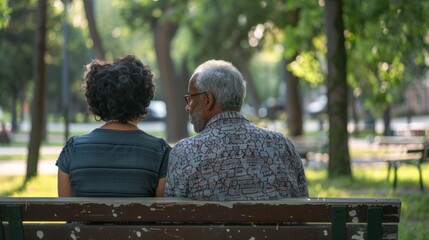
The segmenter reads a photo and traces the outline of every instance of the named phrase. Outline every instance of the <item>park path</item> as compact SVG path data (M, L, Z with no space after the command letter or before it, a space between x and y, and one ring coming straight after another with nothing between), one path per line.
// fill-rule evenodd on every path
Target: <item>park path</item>
M0 160L0 176L13 175L26 175L26 163L25 159L19 160ZM44 174L49 175L57 173L57 168L55 164L55 160L50 160L40 159L38 165L38 174ZM0 155L12 155L17 154L21 155L26 156L27 152L28 151L26 147L8 147L0 146ZM366 149L376 147L372 143L366 140L362 139L350 139L350 148L357 149ZM363 158L356 158L352 156L351 158L352 164L366 164L364 165L373 164L381 164L380 160L375 156L367 156ZM59 155L63 147L52 146L48 146L40 148L40 155ZM326 160L321 159L317 159L314 161L310 161L310 163L307 167L313 168L317 168L321 167L326 166Z
M411 120L404 117L392 119L392 128L398 130L404 130L412 128L423 129L429 129L429 115L427 116L413 116L411 123L407 121ZM0 160L0 175L26 175L26 161L24 160ZM55 160L46 160L42 159L39 161L38 170L39 174L56 174L57 168L55 165ZM350 138L349 143L350 149L358 149L367 150L376 147L369 139L358 139ZM385 164L376 156L355 157L351 155L351 160L352 164ZM0 146L0 155L12 155L17 154L26 156L27 152L27 147L14 147ZM165 124L161 122L141 122L139 125L143 130L148 129L159 131L165 130ZM95 123L93 124L71 124L70 129L73 131L90 131L98 127L101 123ZM41 154L58 155L63 147L54 147L41 147ZM307 132L319 128L318 122L314 120L306 121L304 126ZM326 165L326 161L313 161L308 167L318 168ZM59 130L65 127L61 124L51 124L49 127L50 130ZM28 134L17 134L15 138L22 140L28 139ZM376 125L377 132L381 132L382 120L377 120ZM57 141L64 141L62 136L55 136ZM30 126L26 126L27 131ZM192 129L191 124L188 128ZM363 121L361 124L363 128Z
M0 161L0 176L13 175L26 175L26 159L18 160L4 160ZM44 174L48 175L57 173L57 168L55 165L55 160L48 160L40 159L38 163L38 174ZM12 155L17 154L26 156L28 149L25 147L0 147L0 155ZM43 147L39 150L41 155L59 155L60 151L61 151L62 147L54 147Z

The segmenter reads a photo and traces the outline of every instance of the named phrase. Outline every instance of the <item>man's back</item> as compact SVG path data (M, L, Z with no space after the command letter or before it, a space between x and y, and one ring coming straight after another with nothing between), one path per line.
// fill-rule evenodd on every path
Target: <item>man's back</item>
M237 112L224 112L212 118L198 135L178 142L171 152L165 196L184 197L201 200L255 200L276 199L290 197L307 197L308 193L304 171L302 163L291 142L280 133L256 127Z

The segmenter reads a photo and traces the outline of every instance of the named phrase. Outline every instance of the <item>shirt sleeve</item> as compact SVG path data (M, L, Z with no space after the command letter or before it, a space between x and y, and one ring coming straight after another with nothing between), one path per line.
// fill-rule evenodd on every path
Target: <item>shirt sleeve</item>
M176 153L177 148L180 148L177 143L176 145L171 151L169 155L169 161L167 173L167 179L164 194L165 197L173 197L186 198L187 196L186 192L188 188L187 184L186 176L185 176L177 154Z
M308 185L307 185L305 173L303 167L302 167L300 172L298 174L298 182L299 196L297 197L307 197L309 196L308 189Z
M167 174L168 163L169 161L169 156L171 149L171 148L163 139L164 148L164 152L162 157L162 161L160 167L159 174L159 178L165 178Z
M285 165L287 165L289 169L291 176L293 176L293 181L295 185L293 189L294 189L292 196L295 197L308 197L308 192L307 179L305 176L304 164L302 162L301 158L296 150L295 146L294 145L291 140L285 137L284 139L286 142L286 151L285 160L289 163Z
M70 173L71 157L71 153L73 148L74 142L74 137L71 137L63 148L56 162L56 166L62 171L68 174Z
M287 138L287 143L289 147L290 151L293 170L296 171L295 174L297 178L297 182L298 196L295 197L307 197L309 196L308 189L304 167L301 159L293 143L288 139Z

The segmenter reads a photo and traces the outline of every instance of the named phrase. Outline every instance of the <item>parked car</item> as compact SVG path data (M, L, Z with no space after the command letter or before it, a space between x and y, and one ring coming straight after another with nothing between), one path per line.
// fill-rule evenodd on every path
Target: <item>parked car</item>
M309 115L314 117L326 112L327 108L327 104L328 100L326 95L321 95L314 101L308 104L306 108L306 111Z
M166 117L167 113L166 106L165 102L160 100L152 100L148 110L148 115L145 121L164 121Z

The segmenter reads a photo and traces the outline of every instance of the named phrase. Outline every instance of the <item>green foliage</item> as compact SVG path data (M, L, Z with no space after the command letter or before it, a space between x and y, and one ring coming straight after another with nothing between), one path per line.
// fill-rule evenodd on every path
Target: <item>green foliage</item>
M11 9L8 5L8 0L0 0L0 29L1 29L6 26L7 26L9 19L10 21L9 15L11 11Z
M429 44L426 40L429 24L423 14L429 10L429 4L423 1L411 2L405 0L393 1L355 1L345 1L346 37L346 43L348 58L348 69L350 85L359 88L356 96L365 99L365 106L377 115L385 109L390 104L402 98L403 86L408 81L418 79L423 75L426 66L423 60L425 52L428 50Z
M0 30L0 37L3 41L0 41L0 64L3 68L0 68L0 106L4 107L7 110L11 110L13 99L17 100L18 96L23 93L24 88L31 79L33 72L32 73L34 46L34 32L35 6L33 1L22 0L20 1L11 1L9 6L12 11L10 13L10 21L7 26Z
M321 49L316 48L312 44L312 39L319 37L324 30L323 13L323 8L319 5L317 1L305 0L306 1L292 1L290 4L287 4L289 11L298 11L298 15L297 17L296 24L278 25L279 28L283 29L285 37L284 40L284 45L285 49L284 53L286 58L290 58L294 56L301 51L306 51L323 50L327 47L325 46ZM291 4L293 2L296 4Z
M326 38L324 34L323 9L317 1L297 1L292 4L287 4L288 9L298 11L298 14L296 24L292 24L286 25L282 28L284 33L284 39L283 43L284 47L284 57L287 59L294 59L286 68L302 80L302 83L307 83L312 87L319 86L325 82L326 70Z
M185 15L186 14L187 2L186 0L160 0L156 1L148 0L136 0L134 1L116 1L115 4L120 10L120 14L127 23L130 26L134 29L138 29L142 27L146 27L149 26L158 20L167 20L175 22L180 22Z
M323 74L321 73L320 68L321 70L320 61L316 57L315 52L311 51L306 52L302 52L297 56L293 62L289 64L288 69L293 72L296 76L300 78L308 81L312 86L323 84L325 78Z
M180 26L172 47L172 55L176 64L187 59L189 69L210 58L221 58L250 65L251 73L255 76L258 90L267 87L274 88L279 85L273 81L279 79L280 51L285 57L297 59L288 67L295 75L312 84L323 84L326 73L326 37L324 31L323 1L306 0L300 1L224 1L198 0L142 0L106 2L102 0L95 0L97 23L106 51L106 58L112 59L127 53L135 54L154 69L155 76L159 76L156 65L156 55L153 45L152 23L169 19ZM345 35L346 39L348 80L356 96L365 101L365 106L375 113L383 111L388 105L402 100L404 84L412 84L426 71L425 54L428 50L427 31L429 24L424 15L429 9L429 1L386 0L374 1L344 0ZM28 100L31 86L33 64L36 0L0 0L0 65L0 106L9 112L15 97L25 95ZM83 66L92 59L91 44L81 1L73 1L69 14L70 32L69 61L73 112L85 112L85 105L80 89ZM48 112L59 112L61 65L63 59L62 44L63 2L57 1L49 5L48 24L47 82ZM262 50L276 52L272 54L263 53L253 61ZM272 96L271 90L266 92L264 97Z
M9 2L12 10L10 22L6 28L0 30L0 36L3 40L0 43L1 57L0 62L4 67L0 69L1 83L2 86L0 92L4 91L0 96L0 105L6 106L9 111L12 107L12 100L16 101L18 97L24 99L31 99L31 91L26 90L32 88L34 57L34 45L36 10L36 1L30 0L19 0ZM45 57L47 73L46 76L47 86L46 84L47 107L48 111L60 112L61 94L61 74L62 62L64 58L63 53L63 12L64 8L62 4L58 2L56 4L48 5L47 39L47 51ZM83 34L84 25L79 25L79 21L74 21L80 16L76 12L76 8L71 8L68 21L69 27L69 47L68 56L69 80L72 86L76 81L80 86L83 67L85 63L91 59L90 51L86 43L88 36ZM78 90L71 92L72 105L79 109L81 105L85 105L80 96L80 88Z
M272 28L272 23L269 23L270 15L273 11L275 5L270 2L248 1L217 1L204 0L192 2L186 24L191 35L192 48L189 53L191 59L194 66L208 59L213 58L223 59L235 62L240 62L247 63L256 50L260 49L262 45L264 34ZM210 12L205 10L210 8Z
M153 36L149 22L139 18L134 19L140 23L130 25L122 16L125 10L122 8L123 4L129 1L112 1L111 4L107 4L103 1L97 1L96 8L96 14L98 29L102 39L106 52L106 59L112 59L127 54L133 54L140 58L144 64L151 66L156 66L156 58L153 46ZM155 67L153 71L158 71Z

